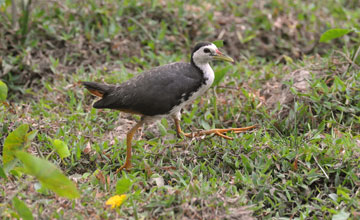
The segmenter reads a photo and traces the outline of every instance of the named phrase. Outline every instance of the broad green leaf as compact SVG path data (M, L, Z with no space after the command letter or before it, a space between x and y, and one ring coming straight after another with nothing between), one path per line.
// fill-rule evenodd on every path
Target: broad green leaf
M26 134L25 138L26 138L25 140L26 146L31 143L29 142L31 141L35 138L37 134L37 130L34 130Z
M123 194L127 193L130 189L132 185L132 181L129 179L125 177L121 178L121 179L117 181L116 186L116 194L120 195Z
M232 66L228 65L222 68L217 69L215 72L215 78L213 84L213 86L217 86L224 77L227 72L228 72L231 67Z
M327 42L336 38L342 37L343 36L347 34L353 30L347 29L330 29L322 34L320 38L320 42Z
M80 195L74 183L67 178L55 165L46 160L39 158L33 156L25 152L21 151L17 151L15 154L18 159L23 163L25 168L25 172L30 175L35 176L40 182L44 186L53 191L60 196L62 196L71 199L80 197Z
M5 140L4 144L3 153L3 163L4 167L11 161L15 158L13 154L15 151L23 149L25 147L25 143L27 132L29 128L30 127L26 124L22 124L24 125L21 125L9 134Z
M3 162L4 168L7 172L13 168L16 164L16 162L12 163L10 163L14 158L14 152L24 149L28 147L32 139L34 139L37 133L36 129L28 133L27 132L29 128L30 127L26 124L22 124L24 125L21 125L8 135L8 136L5 140L3 152Z
M33 218L32 212L30 210L24 202L20 200L16 197L14 197L12 201L15 209L21 218L25 220L32 220Z
M5 102L7 97L8 92L8 88L6 84L0 80L0 101Z
M19 176L15 174L18 173L13 169L16 169L16 167L19 162L19 160L15 158L15 159L12 160L4 165L3 168L6 174L10 172L11 172L12 175Z
M223 44L223 40L218 40L211 42L218 47L219 49L219 47L223 47L224 43Z
M59 155L61 159L62 159L71 155L70 154L67 144L62 141L57 139L56 138L53 142L54 147L57 152Z

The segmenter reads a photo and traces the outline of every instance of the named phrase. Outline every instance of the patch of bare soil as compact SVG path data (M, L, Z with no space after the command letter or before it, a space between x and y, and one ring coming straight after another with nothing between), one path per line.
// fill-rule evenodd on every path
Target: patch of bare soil
M330 116L340 114L342 118L337 121L339 128L345 130L351 127L351 132L358 132L360 127L357 123L353 123L353 116L359 114L357 105L358 103L358 84L354 78L354 71L360 68L350 60L345 54L341 54L342 56L335 55L325 62L319 57L314 56L305 60L304 66L284 75L282 78L273 78L265 83L255 96L260 100L261 104L266 106L268 113L272 112L272 116L280 121L287 120L286 124L295 124L291 122L296 117L306 124L308 123L312 126L317 127L322 121L328 121ZM293 113L289 114L294 108L296 101L303 109Z
M310 88L310 84L311 75L309 70L303 69L298 69L285 76L282 80L274 80L266 82L261 91L260 90L260 95L261 99L266 106L271 110L275 109L279 105L284 106L284 105L288 106L292 106L292 104L296 98L296 95L291 92L289 84L291 81L293 89L294 87L297 92L304 93L308 92ZM285 118L289 112L289 108L282 108L280 114L281 118Z

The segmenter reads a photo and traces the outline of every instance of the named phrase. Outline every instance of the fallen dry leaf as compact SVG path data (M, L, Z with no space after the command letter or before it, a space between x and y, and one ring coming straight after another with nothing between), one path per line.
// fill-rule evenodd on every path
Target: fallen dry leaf
M89 141L83 151L84 154L89 154L90 153L92 149L91 150L91 145Z
M97 174L95 175L98 180L103 184L105 185L106 181L105 183L105 177L101 171L99 170Z

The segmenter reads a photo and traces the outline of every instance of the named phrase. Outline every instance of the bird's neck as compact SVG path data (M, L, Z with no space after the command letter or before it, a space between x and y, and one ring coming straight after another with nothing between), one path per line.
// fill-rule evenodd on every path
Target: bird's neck
M214 80L214 72L209 63L196 63L198 64L192 63L202 72L203 76L204 82L209 88L211 86Z

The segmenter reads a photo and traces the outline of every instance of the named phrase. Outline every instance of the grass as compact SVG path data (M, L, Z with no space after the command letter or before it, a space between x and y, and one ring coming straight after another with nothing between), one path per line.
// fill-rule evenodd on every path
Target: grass
M231 1L214 1L208 4L198 2L126 1L119 2L77 1L57 1L32 8L27 27L21 15L21 26L13 25L10 1L0 2L0 39L0 77L8 86L10 107L0 105L0 146L9 133L22 124L29 124L31 130L39 131L27 151L56 165L76 184L81 195L79 199L71 200L60 197L42 186L36 178L13 171L7 174L8 179L1 178L0 211L2 218L19 218L18 202L15 198L24 202L35 218L72 219L78 218L181 219L348 219L359 219L360 139L360 94L360 56L355 56L360 41L356 31L327 44L318 42L321 34L328 29L338 27L359 29L359 9L355 7L356 1L311 1L247 1L239 5ZM237 127L258 124L258 129L244 134L228 134L235 140L226 140L216 137L196 139L178 139L171 120L164 119L138 132L133 151L133 170L116 175L115 171L125 160L125 135L139 117L108 110L94 110L91 106L95 98L75 83L81 80L104 81L110 83L121 83L142 71L158 65L189 59L190 46L201 40L216 40L219 36L225 40L223 49L239 61L233 65L218 63L212 65L216 73L226 70L226 76L213 88L183 111L181 126L186 131L199 129ZM120 192L126 193L129 197L119 208L111 209L105 206L106 200ZM52 147L54 139L62 140L70 149L70 156L62 160ZM130 182L129 190L121 190L123 178Z

